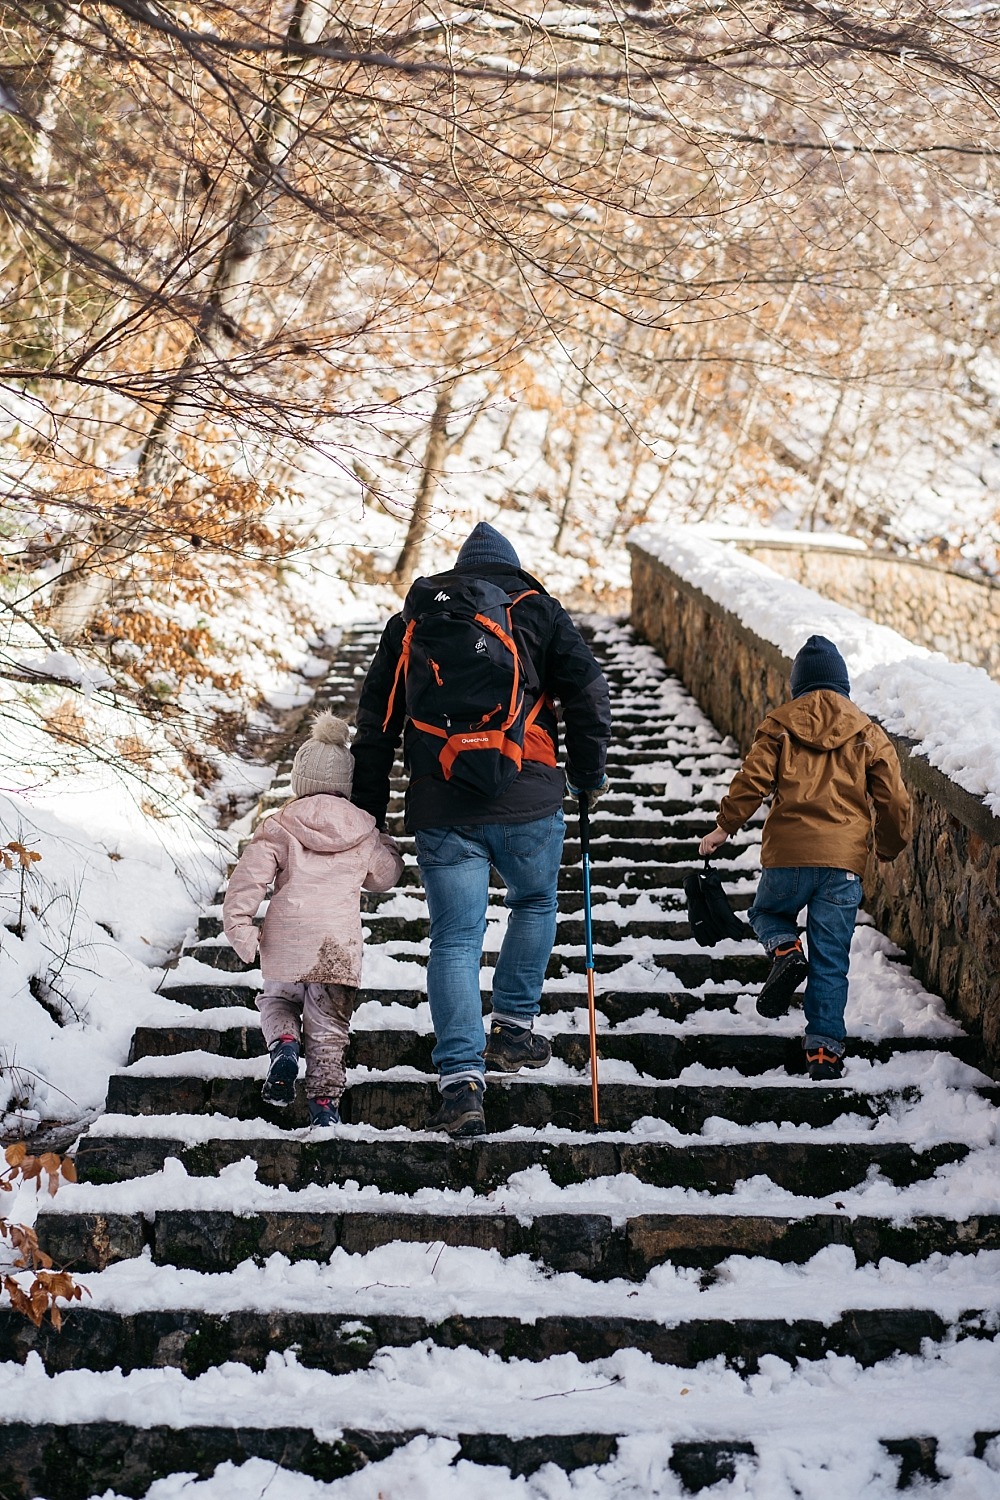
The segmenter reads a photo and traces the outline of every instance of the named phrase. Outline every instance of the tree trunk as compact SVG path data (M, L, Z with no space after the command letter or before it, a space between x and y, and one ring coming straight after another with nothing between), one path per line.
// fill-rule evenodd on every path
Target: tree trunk
M181 462L169 439L183 429L184 409L197 403L197 368L205 356L212 357L214 339L230 344L239 336L239 320L253 289L258 267L270 237L272 210L282 191L280 171L297 137L296 105L308 63L286 62L274 79L250 150L250 163L195 327L174 379L173 390L160 409L145 440L139 459L138 480L140 488L163 488L181 477ZM147 531L141 509L121 519L99 521L54 586L48 617L49 628L68 641L79 637L109 597L121 565L142 547ZM286 33L286 40L316 41L329 11L317 0L297 0Z
M418 564L420 552L427 532L433 500L448 449L447 424L458 376L443 381L439 389L429 426L428 437L423 459L420 481L404 543L396 563L393 575L398 581L407 581Z
M282 195L281 170L298 136L297 104L301 98L303 77L309 63L287 62L273 81L252 145L248 170L196 325L174 380L172 392L160 409L145 440L139 460L139 480L146 486L169 484L181 474L181 463L169 444L170 436L183 424L182 409L196 394L198 365L206 355L211 359L216 341L227 348L240 337L239 324L254 287L260 261L270 238L273 207ZM285 41L316 41L329 11L316 0L296 0Z
M553 543L553 550L558 555L562 550L562 541L574 493L582 445L579 427L579 418L577 417L574 426L568 458L568 471L558 523Z
M556 555L561 552L562 540L575 491L577 476L582 455L582 441L580 412L583 395L587 387L588 381L585 373L581 373L574 410L574 420L568 458L568 470L559 519L553 545Z
M37 116L38 129L33 143L31 161L31 177L36 187L47 187L50 178L52 162L52 140L58 119L60 106L60 88L69 73L78 67L83 54L80 39L83 29L83 22L78 8L67 8L63 32L51 53L45 94Z

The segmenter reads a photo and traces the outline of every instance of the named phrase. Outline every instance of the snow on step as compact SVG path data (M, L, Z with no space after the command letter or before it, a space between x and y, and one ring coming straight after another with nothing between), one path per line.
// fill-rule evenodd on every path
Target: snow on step
M856 1041L845 1082L822 1089L785 1070L796 1060L800 1015L765 1023L753 1006L765 969L752 940L701 951L689 936L680 884L738 759L658 658L615 621L588 624L607 669L618 713L608 792L594 818L594 899L603 1120L590 1129L579 844L569 817L558 930L538 1027L553 1040L554 1062L539 1075L488 1080L486 1138L457 1143L422 1129L432 1101L424 903L411 848L401 888L368 901L365 987L354 1023L344 1127L310 1131L299 1114L264 1116L258 1093L265 1062L254 1000L260 973L244 970L221 935L216 904L136 1032L130 1065L112 1080L107 1109L78 1146L81 1183L42 1207L41 1233L62 1260L86 1267L91 1304L68 1313L63 1339L0 1315L0 1461L27 1493L67 1500L103 1493L127 1459L141 1487L174 1470L205 1474L230 1459L226 1494L259 1494L280 1464L300 1474L301 1494L368 1463L374 1488L424 1479L444 1496L452 1474L467 1474L462 1495L525 1494L505 1472L531 1474L546 1462L574 1471L573 1500L616 1494L680 1494L739 1474L747 1496L889 1494L902 1475L948 1472L988 1483L1000 1441L1000 1213L994 1084L978 1069L976 1048L870 925L855 934L848 1022ZM319 701L351 704L378 632L348 636ZM740 908L750 904L759 852L759 819L718 863ZM505 916L500 888L492 893L482 981L484 1010ZM263 805L278 806L287 793L287 762ZM397 780L389 820L399 820L402 782Z

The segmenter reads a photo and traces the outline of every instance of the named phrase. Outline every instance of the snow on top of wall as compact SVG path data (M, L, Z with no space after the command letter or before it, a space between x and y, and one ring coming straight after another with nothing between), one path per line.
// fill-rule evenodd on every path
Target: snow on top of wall
M830 530L811 531L807 532L761 525L735 525L713 522L697 527L698 533L721 542L750 542L765 546L786 545L806 550L811 549L848 551L862 553L870 550L860 538Z
M792 659L811 634L824 635L838 646L848 665L854 701L890 732L914 742L916 751L965 790L982 798L992 812L1000 815L1000 686L980 668L956 662L911 642L895 632L784 577L730 545L717 540L711 528L679 527L667 536L647 526L631 532L630 540L733 614L752 631Z

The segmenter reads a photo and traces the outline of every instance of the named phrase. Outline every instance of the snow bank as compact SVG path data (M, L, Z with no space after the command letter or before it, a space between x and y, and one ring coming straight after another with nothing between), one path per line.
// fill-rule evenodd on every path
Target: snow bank
M650 527L633 530L629 540L735 616L748 628L792 659L809 635L819 633L835 641L848 663L855 702L889 731L914 743L916 751L963 789L983 799L990 810L1000 815L1000 685L978 668L948 660L778 574L698 527L681 527L666 537Z

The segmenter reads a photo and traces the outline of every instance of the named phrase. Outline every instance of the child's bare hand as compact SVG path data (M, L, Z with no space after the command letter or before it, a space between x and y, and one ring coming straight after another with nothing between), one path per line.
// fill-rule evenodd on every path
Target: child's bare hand
M699 856L706 858L711 857L727 840L729 836L722 828L717 827L702 839L699 845Z

